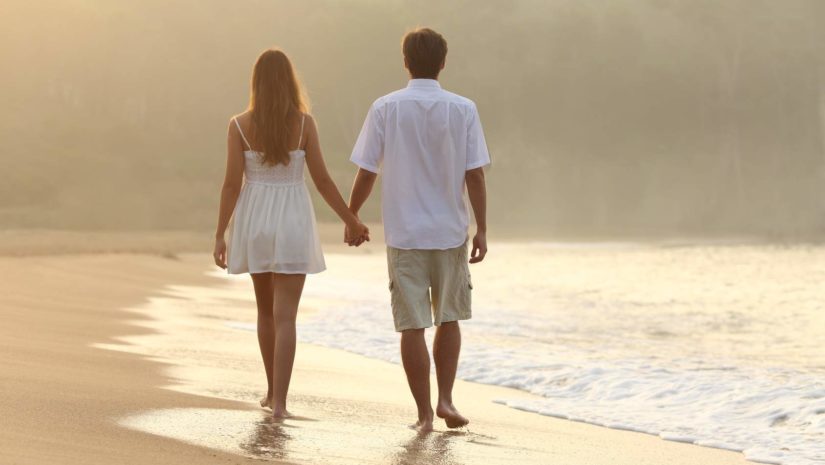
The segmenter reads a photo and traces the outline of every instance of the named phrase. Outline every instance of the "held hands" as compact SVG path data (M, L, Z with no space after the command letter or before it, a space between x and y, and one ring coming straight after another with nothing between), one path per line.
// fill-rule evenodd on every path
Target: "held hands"
M226 251L227 249L225 241L223 237L219 237L221 238L216 238L213 256L216 265L223 269L227 269L226 258L227 256Z
M486 232L482 232L478 231L473 239L473 246L469 261L472 264L481 262L484 258L487 252Z
M356 223L346 225L345 229L344 240L348 245L358 247L364 242L370 240L368 227L358 220Z

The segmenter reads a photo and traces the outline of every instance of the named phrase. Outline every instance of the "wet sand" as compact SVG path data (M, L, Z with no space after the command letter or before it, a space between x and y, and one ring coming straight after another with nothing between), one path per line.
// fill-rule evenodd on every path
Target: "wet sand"
M159 407L186 407L237 408L242 406L229 402L183 394L157 388L168 381L162 374L160 364L129 354L102 350L89 345L98 341L109 341L117 335L147 331L130 323L141 316L123 309L144 301L152 292L171 280L182 282L199 279L199 275L189 275L193 264L147 255L54 256L0 257L0 342L0 415L4 419L0 432L0 464L83 464L142 463L165 464L198 463L235 463L237 458L217 451L186 445L174 440L137 432L118 427L114 418L132 413Z
M109 350L130 342L161 342L173 332L146 313L157 299L175 300L167 286L220 287L221 281L204 275L210 264L209 254L96 254L32 255L19 248L15 257L0 257L0 341L0 414L5 419L0 435L0 463L138 463L259 463L260 459L301 463L486 464L739 464L747 463L741 454L666 441L650 435L614 430L517 411L495 403L495 399L528 396L518 391L457 381L455 397L459 406L472 422L468 429L447 432L441 422L436 433L423 438L404 426L413 420L413 407L400 366L335 350L299 343L289 408L303 417L274 425L252 399L232 402L230 396L210 391L210 386L233 386L208 364L195 367L183 358L177 367L149 349ZM259 376L254 332L224 332L226 339L198 341L205 347L240 347L248 357L249 377ZM212 324L200 310L176 319L177 324ZM382 246L374 244L366 252L379 253Z

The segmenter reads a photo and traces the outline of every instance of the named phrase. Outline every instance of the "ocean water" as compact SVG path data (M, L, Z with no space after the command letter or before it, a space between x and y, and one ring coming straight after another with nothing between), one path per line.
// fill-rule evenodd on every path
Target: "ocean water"
M466 380L511 387L538 395L534 401L499 399L501 404L539 414L658 435L665 439L739 451L752 461L790 465L825 465L825 246L718 245L653 245L622 243L582 244L523 243L494 245L484 263L473 266L474 296L473 320L463 323L463 350L458 377ZM377 252L360 255L327 255L329 271L308 278L302 304L315 310L299 322L299 340L399 363L398 336L393 332L384 254ZM227 277L228 286L248 292L248 277ZM248 318L225 323L235 330L255 330Z

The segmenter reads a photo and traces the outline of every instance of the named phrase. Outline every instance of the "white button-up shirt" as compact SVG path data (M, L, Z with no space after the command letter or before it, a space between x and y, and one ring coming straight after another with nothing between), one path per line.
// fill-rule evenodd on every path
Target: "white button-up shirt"
M377 99L371 107L352 153L351 161L365 170L382 174L382 209L386 244L392 247L403 249L448 249L460 246L467 240L469 222L468 208L464 197L466 171L490 164L490 158L475 103L468 99L443 90L436 79L412 79L407 87Z

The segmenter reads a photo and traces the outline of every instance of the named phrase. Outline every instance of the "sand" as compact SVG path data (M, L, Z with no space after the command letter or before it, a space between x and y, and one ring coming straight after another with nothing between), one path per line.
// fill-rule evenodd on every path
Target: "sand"
M212 260L208 254L179 254L166 239L132 237L132 241L155 244L145 253L121 253L135 248L112 246L107 253L71 254L70 241L56 254L44 252L44 242L29 232L27 246L3 245L17 256L0 257L0 339L2 346L0 353L0 464L70 463L85 464L259 463L261 459L307 463L353 463L442 464L549 463L568 464L744 464L742 454L666 441L650 435L609 429L522 412L493 403L494 399L527 396L514 390L457 381L455 396L462 410L472 421L470 429L450 434L437 424L440 431L423 439L404 426L412 420L413 407L400 366L316 346L300 343L289 407L306 419L273 426L252 402L235 402L168 388L181 382L169 377L169 366L160 360L100 347L121 342L122 335L151 335L151 322L145 314L131 310L157 295L165 285L218 286L220 282L203 274ZM244 335L254 347L254 333ZM376 243L369 251L381 250Z

